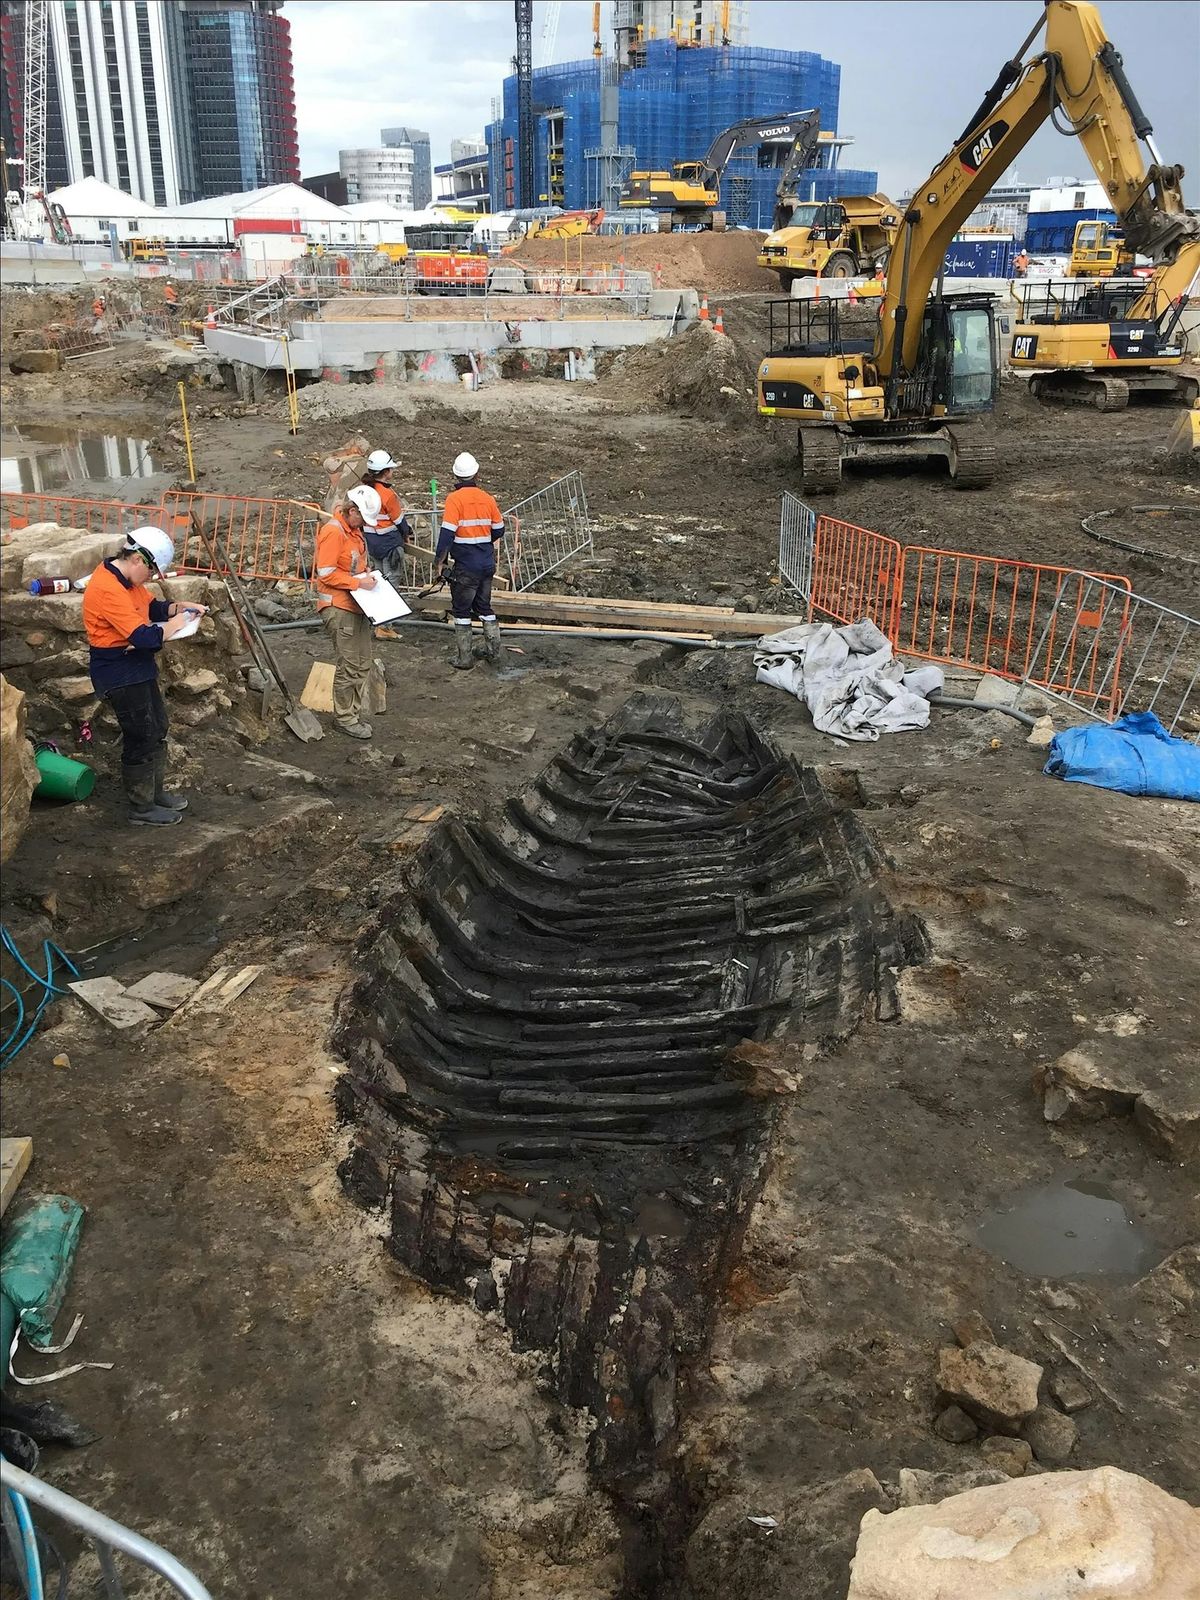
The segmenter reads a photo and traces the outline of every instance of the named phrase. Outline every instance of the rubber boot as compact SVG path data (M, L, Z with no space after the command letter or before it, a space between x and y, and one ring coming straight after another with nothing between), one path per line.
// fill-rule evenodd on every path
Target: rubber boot
M474 665L474 659L470 627L455 623L454 628L456 654L452 665L459 670L470 670Z
M180 813L188 808L188 800L186 796L166 790L165 781L167 756L165 748L157 753L154 760L155 792L155 804L160 807Z
M484 652L486 660L492 664L498 663L501 656L501 634L499 622L494 617L483 622L483 626L485 646Z
M181 812L157 804L155 800L155 769L153 761L136 766L122 766L123 781L130 808L128 821L134 825L167 825L179 823L182 819Z

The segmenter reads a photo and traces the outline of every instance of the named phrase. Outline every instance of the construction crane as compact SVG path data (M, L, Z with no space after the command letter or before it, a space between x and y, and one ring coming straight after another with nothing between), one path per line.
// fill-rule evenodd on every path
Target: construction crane
M601 0L594 0L592 15L593 49L593 56L598 59L602 56L603 50L601 34Z
M517 79L518 123L518 204L521 209L532 208L537 202L534 177L535 161L534 139L535 135L532 96L532 0L514 0L517 47L515 69Z
M546 7L540 44L540 65L545 66L552 63L554 54L561 10L561 0L550 0Z
M48 0L25 0L23 109L24 125L23 154L24 162L23 185L27 199L32 196L44 194L46 179L46 101L47 79Z

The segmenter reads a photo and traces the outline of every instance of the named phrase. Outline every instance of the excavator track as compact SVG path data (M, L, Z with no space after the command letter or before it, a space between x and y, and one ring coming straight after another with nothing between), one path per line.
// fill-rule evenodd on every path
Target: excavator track
M993 446L981 439L977 439L969 435L952 432L950 436L952 449L949 460L950 475L955 487L962 490L988 487L994 479L996 467L996 452Z
M1127 408L1131 386L1123 379L1096 373L1037 373L1030 380L1030 391L1035 398L1044 403L1090 406L1103 412L1118 412Z
M842 472L842 455L840 437L833 427L797 427L797 453L803 489L809 493L834 493L840 488Z

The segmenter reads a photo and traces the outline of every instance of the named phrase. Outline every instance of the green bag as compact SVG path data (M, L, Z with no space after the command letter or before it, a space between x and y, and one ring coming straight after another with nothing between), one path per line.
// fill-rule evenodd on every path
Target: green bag
M26 1338L34 1345L44 1347L51 1343L54 1322L64 1301L85 1212L81 1205L62 1194L38 1197L5 1227L0 1252L0 1359L7 1374L9 1353L18 1322Z

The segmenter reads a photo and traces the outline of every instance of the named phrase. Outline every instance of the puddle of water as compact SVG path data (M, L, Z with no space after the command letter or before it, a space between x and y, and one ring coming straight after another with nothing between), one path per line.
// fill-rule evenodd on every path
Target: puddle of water
M1152 1268L1163 1254L1107 1185L1074 1178L1025 1190L1010 1205L990 1213L977 1229L978 1240L988 1251L1031 1276L1053 1278L1098 1275L1135 1278Z
M166 482L168 477L155 462L146 439L117 435L84 435L75 430L45 425L24 425L19 428L6 428L0 436L0 488L5 492L54 492L77 486L96 497L122 497L126 488L146 488L146 481L159 478Z

